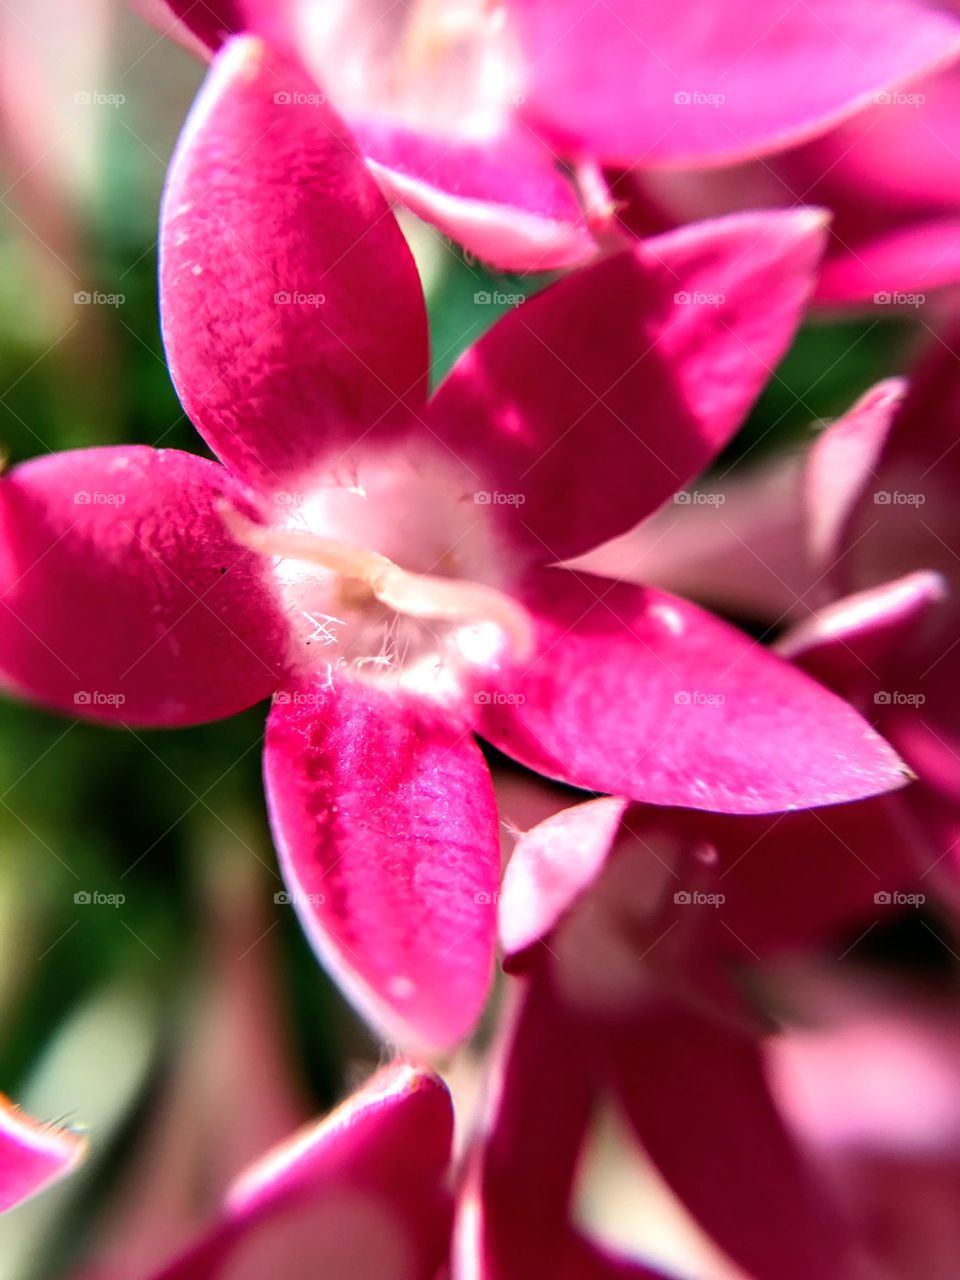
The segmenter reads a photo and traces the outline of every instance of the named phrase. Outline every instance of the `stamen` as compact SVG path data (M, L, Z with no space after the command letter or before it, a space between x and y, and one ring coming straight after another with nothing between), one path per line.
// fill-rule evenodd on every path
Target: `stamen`
M377 552L303 530L271 528L255 524L227 504L223 504L221 511L225 524L237 541L260 554L277 556L313 564L338 576L362 582L376 599L391 609L406 616L431 620L466 623L489 622L498 627L508 639L514 656L521 661L530 656L533 648L533 631L530 617L520 604L496 588L480 583L409 572Z

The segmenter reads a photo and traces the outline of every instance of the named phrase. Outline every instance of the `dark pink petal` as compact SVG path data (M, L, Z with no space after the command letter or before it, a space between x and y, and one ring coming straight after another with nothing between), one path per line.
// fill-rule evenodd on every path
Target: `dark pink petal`
M224 498L242 507L243 497L227 472L216 464L183 452L133 446L72 451L40 458L18 467L0 481L0 669L7 689L79 716L156 726L195 723L233 714L273 692L285 665L286 627L264 582L261 559L239 548L225 527L216 505Z
M832 424L817 440L808 457L805 476L806 499L809 509L809 543L814 562L827 578L849 575L849 567L841 563L848 539L850 520L867 487L875 488L882 454L893 421L906 393L906 384L900 379L890 379L875 386L862 397L843 418Z
M161 226L161 308L170 369L187 413L218 455L248 481L266 490L337 462L346 447L362 437L382 438L424 402L428 361L426 319L417 271L400 230L344 127L303 70L254 38L236 38L219 54L185 128L167 182Z
M289 36L286 0L133 0L134 8L166 37L176 40L201 57L210 57L233 35L250 33L283 43Z
M638 1139L689 1213L754 1280L839 1280L849 1274L849 1240L839 1212L794 1143L773 1103L759 1046L750 1039L672 1007L652 1010L619 1033L611 1034L610 1053L615 1086Z
M557 149L592 152L608 162L679 165L724 160L771 150L814 133L871 101L876 93L950 59L958 51L958 25L945 14L899 0L775 0L760 7L745 0L697 0L677 8L624 0L584 7L578 0L511 0L528 62L526 116ZM602 89L598 89L595 67L603 67Z
M947 586L940 573L919 571L894 581L842 599L823 608L782 636L776 646L778 652L836 691L848 697L883 690L887 678L900 667L902 657L924 626L929 612L947 598Z
M674 596L560 570L545 570L530 582L525 601L537 624L536 654L528 664L516 667L503 682L514 698L500 697L482 707L481 732L500 749L535 770L584 789L610 792L653 803L739 813L773 812L859 798L901 786L906 777L897 755L847 704L725 623Z
M898 795L774 816L677 814L678 828L690 848L708 840L716 851L715 878L708 890L723 896L719 906L703 908L713 928L711 942L714 964L721 954L739 967L790 951L824 944L849 931L854 937L882 917L894 893L915 891L923 868Z
M556 1275L569 1252L572 1233L569 1210L578 1157L589 1124L593 1091L575 1024L568 1020L546 986L525 983L513 992L515 999L503 1032L493 1076L494 1088L471 1161L459 1209L454 1274L456 1280L521 1280L525 1277Z
M309 1126L264 1156L239 1179L228 1195L221 1220L197 1245L158 1275L156 1280L249 1280L273 1274L297 1280L311 1276L363 1276L375 1280L432 1280L446 1253L449 1227L449 1200L443 1185L450 1154L453 1120L449 1096L440 1078L403 1063L383 1069L370 1082L324 1121Z
M86 1152L86 1139L68 1130L42 1124L29 1118L0 1094L0 1212L4 1212L71 1172Z
M462 357L439 390L433 405L439 430L451 448L484 475L488 488L500 492L502 522L540 563L575 556L630 528L706 467L735 431L795 332L825 238L821 215L808 209L800 213L743 215L671 233L606 259L555 284L506 316Z
M309 690L279 695L268 719L265 777L272 825L286 882L310 940L351 999L382 1032L401 1043L448 1047L469 1033L479 1016L491 979L499 872L498 823L489 772L469 731L457 726L445 708L432 708L412 696L378 691L352 679L325 690L319 682Z
M372 170L389 195L435 226L474 255L502 271L549 271L581 264L597 252L597 245L586 224L573 187L548 152L525 133L507 133L482 143L455 141L380 119L360 119L350 116L350 124Z
M928 303L933 303L936 291L960 283L960 215L934 218L920 218L861 239L835 242L825 260L823 272L816 291L816 301L827 304L867 303L912 317Z

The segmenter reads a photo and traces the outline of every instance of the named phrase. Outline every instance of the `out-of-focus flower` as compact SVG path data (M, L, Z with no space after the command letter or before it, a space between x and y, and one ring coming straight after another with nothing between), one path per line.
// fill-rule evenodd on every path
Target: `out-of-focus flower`
M771 1042L768 1058L774 1092L784 1118L817 1162L856 1231L860 1264L851 1274L862 1280L952 1280L960 1267L960 1245L955 1208L960 1178L960 1032L954 998L887 981L884 985L819 973L799 973L783 983L800 1026Z
M507 968L520 975L517 1011L506 1038L488 1125L478 1139L458 1234L467 1261L478 1250L490 1271L462 1272L500 1277L528 1275L536 1257L549 1261L589 1247L571 1223L571 1203L579 1164L597 1099L612 1094L647 1155L696 1221L743 1271L758 1280L847 1277L853 1242L843 1212L779 1114L769 1085L762 1022L737 982L737 970L830 935L875 902L873 884L911 883L907 842L889 829L892 813L879 801L770 819L729 817L654 809L608 798L559 812L520 838L505 877L501 898L501 929Z
M202 49L215 50L227 34L250 30L299 53L317 80L344 112L385 190L489 262L503 269L544 270L576 265L597 251L590 229L609 228L613 206L597 172L600 165L664 166L701 165L763 153L821 131L866 102L958 53L960 28L950 16L901 0L826 0L758 6L746 0L702 0L679 9L639 0L590 5L578 0L447 0L398 5L376 0L270 0L221 0L213 5L151 0L146 9L161 28ZM576 190L561 170L561 162L584 179Z
M83 1157L86 1147L86 1139L71 1130L41 1123L28 1117L0 1094L0 1212L5 1211L38 1193L70 1172Z
M822 136L776 153L720 168L663 172L632 170L614 181L615 192L626 203L625 221L634 231L646 235L687 220L715 216L734 209L801 206L813 203L832 210L831 236L815 297L824 304L859 304L908 314L936 300L939 291L960 281L960 76L952 67L898 88L875 93L867 106Z
M733 433L796 326L823 239L817 214L745 215L634 246L556 284L500 321L458 364L428 403L426 315L414 264L396 223L338 120L324 104L277 101L306 78L249 37L225 48L186 128L166 191L162 230L161 310L169 362L185 408L224 466L174 451L127 447L58 454L17 467L1 484L3 588L0 664L8 688L65 710L112 722L181 725L228 715L274 692L264 763L270 812L290 895L313 942L365 1013L401 1041L449 1045L472 1028L490 981L499 857L493 789L473 729L523 763L571 784L651 802L739 812L768 812L850 799L896 787L904 780L896 755L847 705L734 630L675 597L550 567L635 524L702 468Z

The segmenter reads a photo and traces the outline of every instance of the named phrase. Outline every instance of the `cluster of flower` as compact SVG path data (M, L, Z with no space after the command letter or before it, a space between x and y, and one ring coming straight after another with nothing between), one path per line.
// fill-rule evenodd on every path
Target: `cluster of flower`
M771 1037L770 1010L742 973L897 910L955 899L960 790L955 515L960 356L949 336L933 335L916 376L875 386L803 454L701 501L686 491L733 437L812 304L924 307L939 321L960 273L958 122L960 21L918 0L695 0L675 7L638 0L511 0L489 3L157 3L165 27L212 61L169 173L161 220L160 305L168 363L184 408L218 460L146 447L97 448L37 458L4 476L0 673L9 692L105 722L181 727L231 715L272 694L263 758L267 804L287 892L318 955L374 1029L405 1052L331 1117L269 1153L232 1188L212 1229L161 1273L167 1280L238 1274L598 1280L669 1275L599 1244L579 1225L572 1203L598 1097L616 1096L638 1142L713 1246L753 1280L956 1274L941 1255L960 1158L960 1022L829 974L780 988L820 1020L816 1034ZM403 204L496 268L562 274L497 320L431 393L424 294L390 203ZM452 1112L445 1083L416 1059L463 1044L486 1008L497 954L508 975L482 1114L451 1165ZM11 1111L0 1118L0 1208L71 1168L80 1151L72 1134L39 1130ZM476 736L524 767L536 822L515 841L503 880L495 787ZM929 1086L903 1124L879 1065L904 1053ZM675 591L788 628L765 647ZM899 1193L914 1176L929 1201L922 1229L899 1230ZM556 783L600 796L570 807Z

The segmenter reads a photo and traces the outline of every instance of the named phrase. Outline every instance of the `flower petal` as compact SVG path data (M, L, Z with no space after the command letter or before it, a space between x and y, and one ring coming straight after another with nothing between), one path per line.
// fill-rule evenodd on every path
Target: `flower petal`
M805 476L806 501L809 507L809 546L816 565L826 574L833 576L849 567L837 564L844 552L851 518L868 484L877 479L877 471L886 441L896 414L906 395L906 385L902 379L889 379L872 388L840 419L831 425L818 439L808 455Z
M447 1248L450 1208L443 1182L450 1154L453 1116L448 1093L438 1076L402 1063L384 1069L324 1121L312 1124L265 1155L241 1176L228 1194L222 1219L206 1237L158 1275L156 1280L252 1280L271 1273L295 1278L316 1275L368 1276L373 1280L429 1280L440 1266Z
M947 585L939 573L919 570L895 581L834 601L786 633L778 641L775 650L845 697L880 692L886 678L899 664L899 660L918 633L929 611L948 597ZM878 706L885 705L882 695Z
M524 134L505 133L484 142L455 141L380 119L358 119L351 115L349 123L377 179L388 194L492 267L504 271L548 271L579 265L597 253L597 245L588 228L572 185L547 151Z
M907 777L897 756L851 707L731 627L674 596L560 570L544 570L529 582L524 600L538 627L535 657L504 676L503 687L515 696L497 696L481 708L481 733L503 751L533 769L576 786L654 803L738 813L774 812L859 798L901 786Z
M418 275L402 234L344 127L305 72L255 38L233 38L218 56L184 130L167 182L161 225L161 305L165 342L172 375L187 413L220 458L250 482L269 490L337 458L357 437L387 435L423 405L428 364L426 317Z
M960 49L960 28L949 15L897 0L771 0L761 7L744 0L694 0L679 8L622 0L586 7L577 0L511 0L528 64L525 111L529 121L558 149L587 150L609 163L657 165L716 162L769 151L814 134L875 99L878 92L950 59ZM595 67L603 67L603 91L598 93Z
M0 1095L0 1212L4 1212L37 1193L73 1170L85 1153L87 1144L84 1138L66 1129L55 1128L30 1119L6 1098Z
M242 507L242 497L226 471L214 463L179 451L126 446L73 451L43 457L19 466L0 481L0 668L6 688L70 713L103 720L159 726L195 723L230 715L268 695L277 686L285 661L286 628L262 579L260 559L236 546L216 507L224 498Z
M742 1269L756 1280L839 1280L849 1274L849 1240L838 1210L806 1164L774 1106L759 1047L748 1038L672 1007L652 1010L611 1039L611 1059L614 1081L626 1114L642 1145L687 1209Z
M558 921L600 872L619 833L621 822L629 802L618 798L604 798L562 810L520 837L514 849L503 879L499 916L500 938L505 955L510 958L551 933Z
M390 1038L408 1044L446 1048L468 1034L479 1016L491 979L499 872L498 823L489 772L468 730L457 728L446 709L431 709L411 697L381 692L352 679L334 687L279 694L268 721L265 776L272 825L285 879L309 939L351 999Z
M476 467L498 499L502 525L541 563L577 555L630 528L705 467L736 429L792 337L811 286L824 235L821 215L809 209L801 213L747 214L671 233L607 258L560 281L503 318L459 360L433 400L435 427L455 453Z

